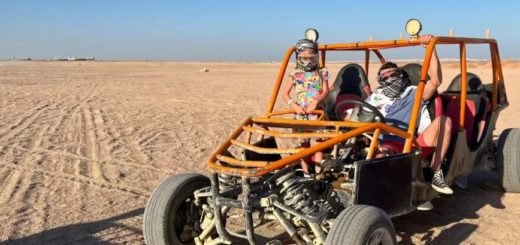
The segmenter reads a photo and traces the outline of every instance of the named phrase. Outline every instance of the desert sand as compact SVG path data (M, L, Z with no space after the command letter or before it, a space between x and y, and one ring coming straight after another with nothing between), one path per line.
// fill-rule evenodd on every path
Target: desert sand
M142 215L148 197L162 179L172 174L187 172L209 173L206 162L209 155L246 116L263 114L280 64L260 63L158 62L5 62L0 64L0 244L143 244ZM434 200L435 210L428 212L417 212L393 220L399 236L400 244L516 244L520 239L520 194L503 193L497 186L496 176L477 172L470 176L470 186L466 190L455 188L454 196L443 196ZM503 67L510 105L501 115L495 133L497 137L505 128L520 127L520 97L515 95L520 89L520 62L504 62ZM477 74L485 81L491 81L490 62L470 63L468 70ZM441 91L458 72L458 63L443 63L444 83ZM335 63L328 66L333 79L343 64ZM369 79L375 87L375 71L379 65L374 63L370 68ZM210 72L198 72L205 66Z

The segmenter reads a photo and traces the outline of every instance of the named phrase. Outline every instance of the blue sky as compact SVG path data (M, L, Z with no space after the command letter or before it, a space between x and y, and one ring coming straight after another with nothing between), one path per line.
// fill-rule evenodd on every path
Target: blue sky
M484 37L486 28L490 28L492 37L498 40L502 58L520 58L520 32L516 30L520 24L520 3L516 1L455 1L316 1L159 1L105 0L20 1L0 0L0 59L15 57L49 58L73 56L94 56L99 59L166 60L218 60L241 61L280 61L286 49L303 36L303 31L310 26L319 30L321 43L353 42L367 40L370 35L379 40L396 39L404 30L404 24L410 18L419 18L423 24L423 33L431 33L435 35L447 35L451 27L458 36ZM391 58L419 57L419 48L399 53L389 52ZM488 48L477 48L469 49L469 57L488 58ZM452 57L458 53L448 49L440 51L441 56Z

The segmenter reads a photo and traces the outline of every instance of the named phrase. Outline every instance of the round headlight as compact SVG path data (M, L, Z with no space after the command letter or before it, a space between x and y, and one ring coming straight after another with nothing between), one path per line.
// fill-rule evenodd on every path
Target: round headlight
M316 42L318 40L319 36L319 34L317 30L313 28L308 28L310 29L305 30L305 39L312 40L310 41Z
M422 26L420 21L416 19L409 19L406 24L405 28L406 32L410 35L411 38L417 37L419 33L422 29Z

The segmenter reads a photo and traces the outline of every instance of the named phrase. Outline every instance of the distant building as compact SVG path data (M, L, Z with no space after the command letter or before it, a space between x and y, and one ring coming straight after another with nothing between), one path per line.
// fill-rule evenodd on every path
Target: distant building
M95 57L68 57L65 59L56 59L59 61L91 61L95 60Z

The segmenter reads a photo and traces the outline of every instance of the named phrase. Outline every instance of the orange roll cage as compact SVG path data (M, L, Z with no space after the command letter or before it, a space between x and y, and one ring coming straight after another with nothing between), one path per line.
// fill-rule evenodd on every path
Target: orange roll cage
M406 140L402 153L409 153L416 136L415 131L418 119L420 106L432 55L437 45L458 44L460 49L460 62L462 81L466 81L461 83L461 99L459 128L463 129L465 117L467 86L467 73L466 44L488 44L490 48L493 73L492 104L493 111L497 109L498 85L504 81L500 61L498 46L495 39L452 37L444 37L440 36L432 38L426 49L421 74L420 82L418 86L411 117L407 131L382 123L366 123L346 121L326 121L324 111L317 110L321 120L309 121L277 118L277 116L294 114L294 110L273 111L286 70L291 57L294 52L294 47L289 48L286 52L279 71L265 114L261 117L248 117L209 158L208 165L213 171L238 176L253 177L260 176L296 163L301 159L323 150L328 149L351 138L368 133L373 133L372 140L367 156L367 160L373 158L378 144L378 135L383 132L393 134ZM385 49L416 46L421 45L420 40L391 40L387 41L379 41L318 45L321 55L320 66L324 68L326 51L365 51L365 70L368 74L370 59L370 52L374 53L383 64L385 60L379 50ZM265 136L280 138L321 138L327 140L308 148L264 148L250 144L252 134L258 134L261 139ZM232 146L237 147L261 154L281 154L286 155L279 160L271 162L265 161L253 161L231 157L228 150ZM309 133L281 132L269 128L309 128L326 130L318 132ZM244 132L246 136L246 142L237 140Z

